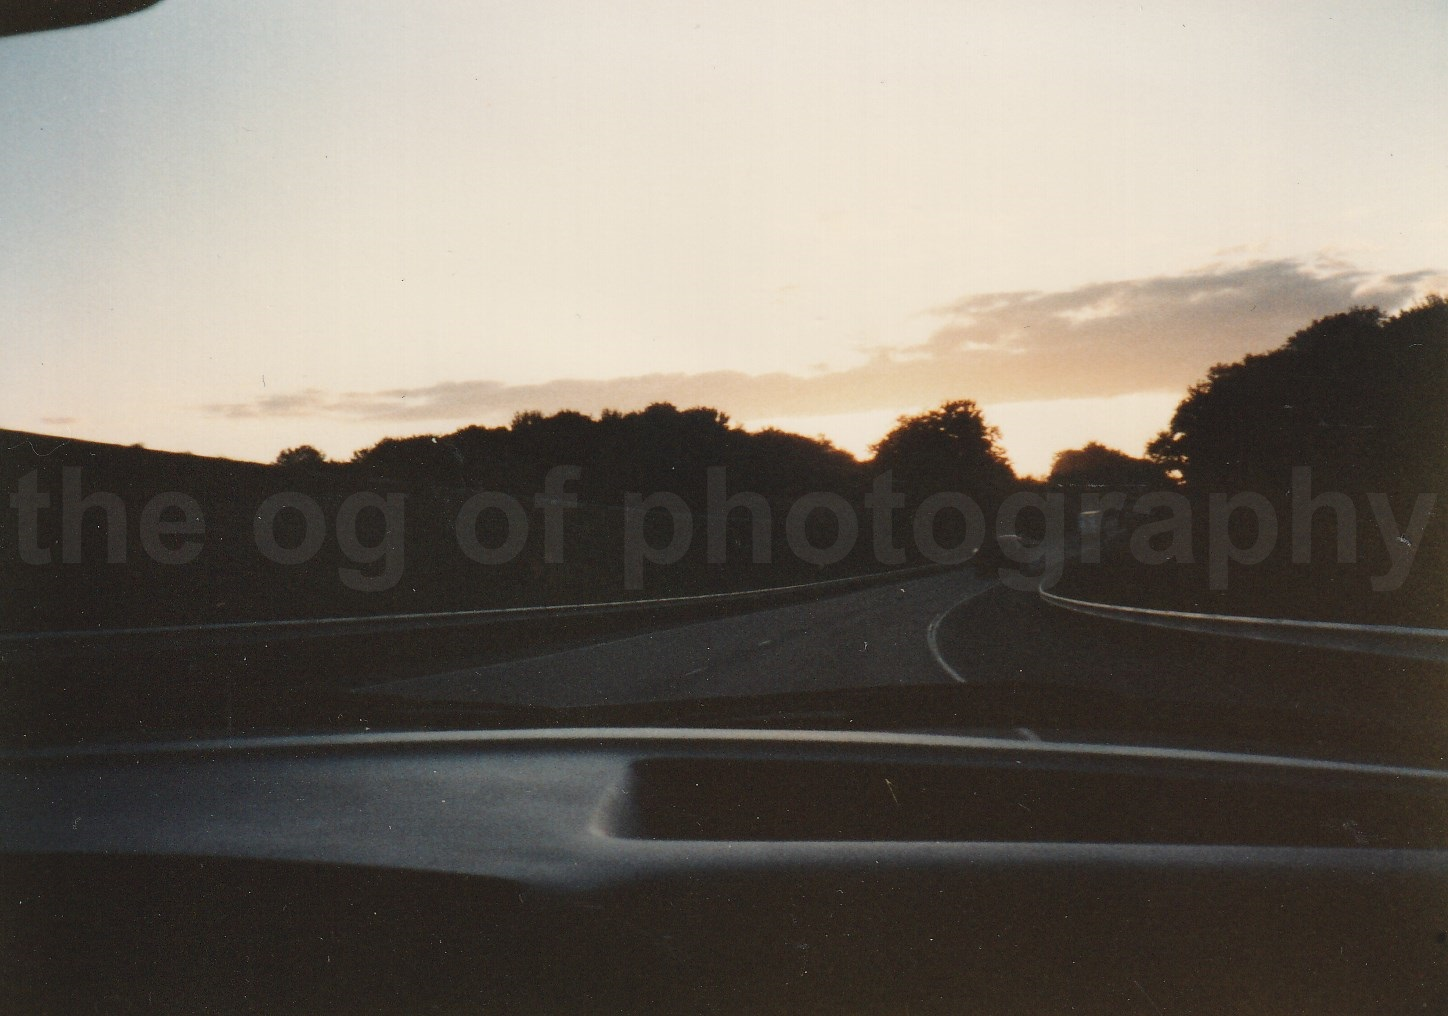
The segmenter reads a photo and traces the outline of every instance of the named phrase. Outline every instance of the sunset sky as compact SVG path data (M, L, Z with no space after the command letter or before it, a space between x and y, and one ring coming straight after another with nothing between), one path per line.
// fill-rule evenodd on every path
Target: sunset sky
M0 41L0 427L263 460L304 441L340 458L380 438L506 421L518 410L637 408L658 400L717 406L742 424L821 433L860 454L900 415L959 397L981 402L1020 472L1045 472L1053 451L1098 439L1136 454L1210 365L1274 346L1314 318L1365 302L1394 310L1448 284L1448 133L1440 126L1448 83L1448 4L1040 4L947 2L457 2L453 0L168 0L115 22Z

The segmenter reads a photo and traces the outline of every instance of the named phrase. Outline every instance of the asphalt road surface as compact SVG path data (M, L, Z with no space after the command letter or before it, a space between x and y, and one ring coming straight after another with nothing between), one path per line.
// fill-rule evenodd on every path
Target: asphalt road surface
M990 695L992 687L1014 686L1025 695L1021 722L1052 723L1032 713L1033 689L1077 689L1146 711L1133 720L1113 712L1100 722L1194 735L1216 744L1238 737L1300 747L1312 754L1443 765L1448 689L1443 666L1176 632L1078 616L964 570L802 603L373 686L366 691L433 701L483 702L566 707L885 686L959 683L964 693Z
M957 679L932 649L931 627L953 608L989 589L994 584L969 568L818 600L683 626L531 657L373 686L366 691L435 700L503 702L545 706L595 705L710 696L736 696L868 686L952 682Z

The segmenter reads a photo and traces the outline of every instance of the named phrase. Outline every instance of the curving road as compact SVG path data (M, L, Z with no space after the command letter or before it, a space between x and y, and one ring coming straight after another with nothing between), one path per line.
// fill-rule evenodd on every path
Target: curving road
M864 686L948 682L956 678L935 651L932 636L939 619L952 608L984 592L995 583L966 569L793 605L677 627L531 657L378 685L366 691L435 700L503 702L547 706L601 705L649 700L762 694Z

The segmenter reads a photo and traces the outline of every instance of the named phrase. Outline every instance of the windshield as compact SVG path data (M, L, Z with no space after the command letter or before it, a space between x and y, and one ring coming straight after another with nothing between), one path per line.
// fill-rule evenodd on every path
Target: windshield
M11 745L341 729L680 724L923 730L1443 763L1448 630L1448 302L1442 242L1448 137L1432 127L1448 85L1444 10L1408 4L1357 10L894 4L310 4L165 0L111 21L1 38L0 303L4 325L0 646Z

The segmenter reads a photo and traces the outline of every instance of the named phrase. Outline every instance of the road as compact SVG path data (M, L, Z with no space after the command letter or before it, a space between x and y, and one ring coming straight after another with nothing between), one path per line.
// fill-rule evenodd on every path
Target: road
M932 651L929 638L933 623L952 608L990 588L993 583L968 568L896 584L529 657L373 686L366 691L436 700L505 702L547 706L596 705L709 696L737 696L879 685L953 682L950 671Z
M1091 715L1093 725L1209 744L1264 744L1325 757L1357 757L1439 765L1443 762L1442 720L1448 703L1440 664L1376 658L1163 630L1080 616L1045 604L1035 594L1011 591L967 569L828 598L373 686L365 690L419 699L567 707L899 685L957 684L975 707L988 709L1008 688L1027 689L1010 727L1084 723L1080 714L1052 714L1048 689L1074 689L1098 695L1107 715Z

